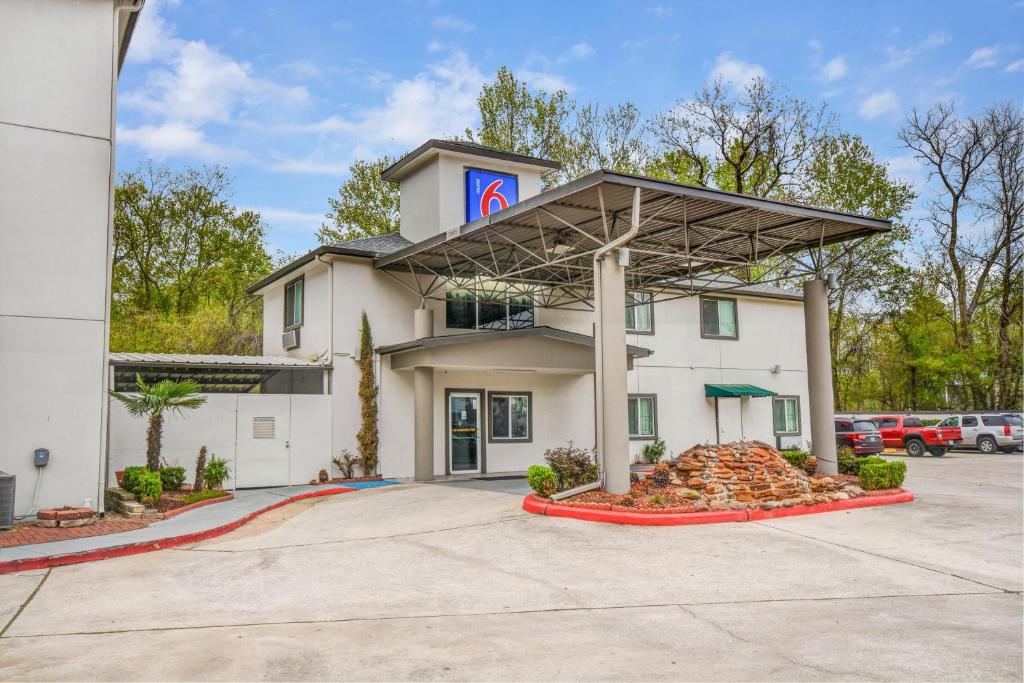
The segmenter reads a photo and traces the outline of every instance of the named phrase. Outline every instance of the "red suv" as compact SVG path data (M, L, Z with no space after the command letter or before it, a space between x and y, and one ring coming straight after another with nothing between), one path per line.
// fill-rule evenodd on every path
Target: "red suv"
M843 418L835 418L836 447L849 447L858 455L866 455L879 453L883 451L885 447L881 435L875 422L865 419Z

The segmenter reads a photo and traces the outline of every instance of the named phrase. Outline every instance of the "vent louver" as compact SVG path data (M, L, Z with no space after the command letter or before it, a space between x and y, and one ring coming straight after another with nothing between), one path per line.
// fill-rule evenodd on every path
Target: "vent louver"
M271 439L275 438L276 426L274 417L253 417L252 434L254 439Z

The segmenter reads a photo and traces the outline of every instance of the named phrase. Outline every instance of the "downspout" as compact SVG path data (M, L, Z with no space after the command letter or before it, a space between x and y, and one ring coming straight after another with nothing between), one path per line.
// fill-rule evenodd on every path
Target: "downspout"
M335 303L334 258L324 260L322 254L318 254L316 258L320 263L325 263L329 269L329 344L327 361L330 365L328 387L324 387L326 394L329 387L333 392L333 378L335 341L335 327L334 323ZM334 402L332 393L328 399L331 407L331 416L329 448L329 460L334 457L335 450L334 433Z
M116 100L120 58L119 29L121 12L136 13L142 9L145 0L117 0L114 5L113 22L109 120L109 141L110 145L108 179L107 264L105 275L105 310L102 345L103 351L101 384L102 388L100 424L100 459L99 457L96 508L101 516L105 511L104 495L106 487L109 458L109 377L111 373L109 363L109 349L112 282L112 257L114 246L114 225L116 174Z
M555 494L552 498L559 499L604 486L605 479L603 431L603 359L601 337L602 317L601 310L602 306L601 261L608 253L630 241L638 234L640 226L640 204L641 190L638 186L634 191L630 229L625 233L595 251L593 258L594 286L595 328L594 334L595 346L595 414L596 444L598 457L599 477L598 481ZM624 300L621 305L626 306Z

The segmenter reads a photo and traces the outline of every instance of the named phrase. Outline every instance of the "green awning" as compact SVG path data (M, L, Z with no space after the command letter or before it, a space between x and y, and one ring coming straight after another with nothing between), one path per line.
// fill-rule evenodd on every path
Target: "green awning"
M746 384L705 384L705 397L710 398L739 397L745 396L760 397L777 396L775 392L752 385Z

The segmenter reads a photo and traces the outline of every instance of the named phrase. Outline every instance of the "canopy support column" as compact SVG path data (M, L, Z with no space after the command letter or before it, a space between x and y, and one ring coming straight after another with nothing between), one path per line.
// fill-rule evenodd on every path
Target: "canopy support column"
M612 493L623 494L628 492L630 487L629 475L630 471L629 456L627 376L627 358L625 316L625 288L624 267L618 263L617 254L613 252L603 256L599 274L601 280L600 325L595 332L600 338L600 361L602 368L599 390L602 398L600 402L603 456L606 490Z
M818 459L818 470L826 474L838 474L838 469L836 452L829 319L826 283L822 279L804 281L804 308L811 431L812 454Z

